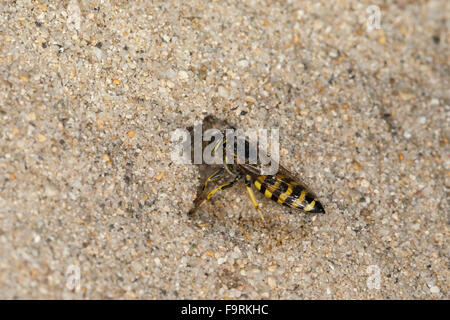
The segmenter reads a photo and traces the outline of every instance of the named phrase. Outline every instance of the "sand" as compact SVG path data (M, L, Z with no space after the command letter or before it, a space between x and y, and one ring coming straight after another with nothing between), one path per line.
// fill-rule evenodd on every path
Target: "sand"
M449 299L449 126L450 112L449 1L207 1L17 1L1 1L0 7L0 299L14 299ZM243 128L280 128L280 162L316 191L327 209L326 215L308 215L290 210L257 195L263 211L273 228L266 230L249 200L242 184L220 193L193 216L187 216L201 182L197 166L173 163L171 133L201 120L209 113ZM381 13L379 29L368 30L369 5L377 5Z

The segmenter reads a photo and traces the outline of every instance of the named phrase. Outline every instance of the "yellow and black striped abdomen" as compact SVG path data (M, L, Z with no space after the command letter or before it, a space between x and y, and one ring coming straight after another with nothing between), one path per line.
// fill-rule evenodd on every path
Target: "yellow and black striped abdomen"
M305 212L318 213L326 213L322 205L316 197L301 184L287 176L280 174L275 175L265 175L257 176L254 180L254 184L257 189L267 197L279 203L289 207L299 209Z

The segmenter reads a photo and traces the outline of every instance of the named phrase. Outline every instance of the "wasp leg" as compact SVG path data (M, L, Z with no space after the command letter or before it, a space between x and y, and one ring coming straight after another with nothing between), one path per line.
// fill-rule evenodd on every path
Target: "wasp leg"
M194 214L199 208L202 204L209 200L217 191L226 189L231 187L242 177L238 175L231 181L224 184L218 186L211 190L203 199L199 201L199 196L195 201L195 207L191 210L189 212L190 215Z
M222 177L224 172L224 168L222 166L221 168L214 172L208 177L206 179L204 182L200 195L197 196L196 200L193 201L195 202L199 200L203 195L206 189L209 182L212 182L217 180L221 177Z
M250 198L254 206L263 222L266 227L266 228L270 230L270 228L266 222L264 217L260 209L257 201L251 188L251 178L248 174L245 178L245 185Z

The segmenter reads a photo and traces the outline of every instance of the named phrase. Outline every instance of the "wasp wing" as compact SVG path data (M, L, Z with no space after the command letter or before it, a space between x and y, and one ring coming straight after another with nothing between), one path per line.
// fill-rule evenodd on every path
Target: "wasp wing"
M280 165L277 173L273 175L268 175L264 174L264 170L262 170L261 165L247 164L238 164L239 168L253 177L253 179L258 180L262 183L264 183L265 189L272 193L272 194L281 190L286 189L290 186L293 187L298 186L305 190L307 190L309 194L313 194L308 186L297 178L289 171Z

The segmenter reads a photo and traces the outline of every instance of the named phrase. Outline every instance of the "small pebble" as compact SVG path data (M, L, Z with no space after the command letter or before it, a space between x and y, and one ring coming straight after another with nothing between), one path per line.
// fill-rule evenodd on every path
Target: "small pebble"
M439 287L435 286L433 286L430 288L430 292L434 294L439 294L440 292L440 291Z
M249 64L247 60L243 59L244 60L240 60L238 63L238 66L242 68L244 68L248 67Z
M189 77L188 73L185 71L182 70L178 72L178 78L181 80L187 80Z
M271 277L268 277L267 280L268 285L273 289L275 289L277 285L276 282L275 278Z
M219 86L218 88L218 92L219 96L223 97L224 98L228 98L229 96L228 90L223 87L224 86Z
M46 136L42 134L38 134L37 137L38 141L40 142L44 142L48 139L47 138Z

